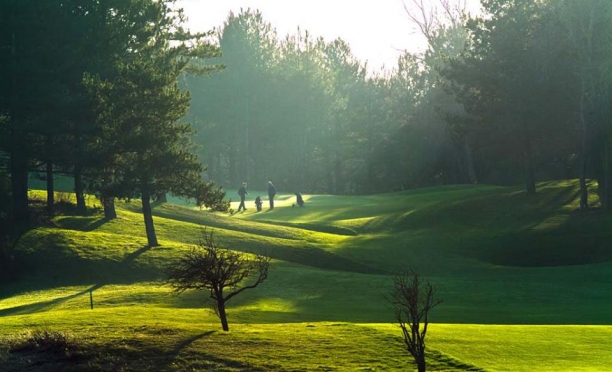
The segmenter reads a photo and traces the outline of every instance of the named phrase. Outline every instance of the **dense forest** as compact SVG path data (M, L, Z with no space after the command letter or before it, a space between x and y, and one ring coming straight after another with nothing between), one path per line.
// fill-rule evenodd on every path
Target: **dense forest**
M612 3L606 0L482 0L482 14L470 16L452 2L441 0L437 12L415 0L416 12L407 11L406 22L414 22L429 43L425 53L405 53L391 71L372 72L351 54L350 45L341 40L326 41L298 28L295 34L280 37L259 11L246 10L230 15L218 30L195 35L184 28L185 15L169 0L5 0L0 3L0 211L3 221L29 221L28 180L33 171L43 174L47 181L49 214L53 214L53 174L73 176L78 208L85 209L84 194L97 195L108 218L112 218L114 199L141 199L148 231L153 228L149 204L168 193L196 199L198 204L221 210L227 208L218 185L235 189L243 180L259 190L272 179L280 191L343 194L367 194L454 183L524 184L528 192L536 192L536 180L580 178L583 208L587 208L587 179L597 179L603 207L611 207L612 146L610 117L612 72Z

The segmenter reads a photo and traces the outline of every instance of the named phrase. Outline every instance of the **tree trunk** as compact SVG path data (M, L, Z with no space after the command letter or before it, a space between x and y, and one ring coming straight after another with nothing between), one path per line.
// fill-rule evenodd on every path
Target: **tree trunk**
M465 155L465 151L464 142L460 142L462 143L455 146L453 146L453 151L451 156L453 160L454 168L451 174L451 183L456 184L469 183L469 176L467 170L467 160Z
M599 180L600 196L600 200L602 209L608 211L612 209L612 200L611 196L612 192L612 184L611 186L612 176L610 166L611 165L610 158L610 151L608 142L606 141L603 146L602 153L601 176Z
M589 140L589 129L586 116L586 104L587 90L584 75L581 75L581 94L580 99L579 112L581 135L581 143L582 163L580 169L579 179L580 191L580 209L589 209L588 200L588 191L586 183L588 158Z
M28 158L24 151L26 144L22 140L22 136L17 134L15 130L12 130L10 161L11 187L11 195L12 199L11 212L15 221L23 222L28 221L30 216L28 194Z
M82 169L80 165L75 165L74 170L74 189L76 197L77 205L77 213L82 214L86 214L87 211L85 201L84 194L84 190L82 180Z
M165 193L160 193L156 195L155 201L159 203L167 203L167 194Z
M536 192L535 180L533 162L532 155L531 140L529 131L526 127L524 130L524 151L523 156L525 177L526 189L529 194L535 194Z
M30 217L28 194L28 156L26 150L28 142L24 134L20 131L22 123L22 118L19 99L18 88L17 73L11 74L9 90L10 88L10 150L9 154L10 158L11 192L11 214L13 219L17 222L28 222ZM17 61L17 44L15 32L11 39L11 67L16 69Z
M342 194L343 190L344 182L342 175L342 163L337 154L334 163L334 179L333 194L336 195Z
M426 372L426 367L425 356L423 355L417 359L417 366L418 372Z
M370 158L366 160L366 171L365 190L365 194L371 195L375 192L374 177L374 167L372 163L372 161L373 155L370 155Z
M47 199L47 212L49 216L54 216L54 184L53 167L53 163L48 159L46 166L46 177Z
M331 146L328 146L331 157L331 168L330 181L331 185L330 190L333 195L338 195L343 185L342 174L342 163L340 157L340 144L338 124L338 119L334 120L332 130L333 128L333 142Z
M53 164L53 154L54 150L53 143L53 135L48 134L46 138L46 155L47 159L46 168L46 175L47 197L47 212L49 216L54 216L54 187Z
M310 185L306 185L306 178L308 171L307 172L308 167L306 167L306 158L308 142L306 129L300 129L303 133L301 137L300 136L301 141L298 145L298 149L299 153L295 160L297 160L293 168L295 174L297 173L293 190L293 192L302 191Z
M116 219L117 217L115 206L115 198L113 197L102 197L101 200L103 205L104 211L104 215L106 220Z
M227 319L226 311L225 306L225 301L222 297L222 294L217 301L218 310L218 314L221 321L223 331L227 332L228 330L229 332L229 327Z
M159 245L157 239L153 220L151 204L151 198L149 193L143 191L141 198L143 211L143 215L145 224L147 238L149 247L154 247Z
M81 134L79 134L79 129L77 126L76 130L75 139L74 147L75 145L75 153L76 155L74 167L74 190L76 198L77 204L77 213L84 215L87 213L87 210L85 202L83 182L82 180L83 176L83 140Z
M477 179L476 174L474 167L474 163L472 154L471 147L467 139L465 139L464 142L463 146L466 163L467 172L469 183L474 184L478 183Z
M46 169L47 203L47 212L49 216L54 216L54 185L53 162L53 138L51 135L47 135L46 142L46 154L47 158Z
M588 158L585 156L583 157L581 166L579 179L580 191L580 209L589 209L588 200L588 191L586 183L586 179L587 167Z
M237 185L238 183L237 170L237 160L236 162L237 154L236 156L237 149L233 148L229 148L228 158L228 162L229 180L231 185Z
M535 179L532 161L531 156L530 156L526 154L524 158L525 173L525 177L526 189L529 194L535 194L536 192Z
M250 145L250 112L249 95L247 94L245 102L245 130L244 132L245 136L244 141L245 139L244 145L245 143L244 152L244 162L245 170L243 176L243 180L250 180L250 170L251 166Z

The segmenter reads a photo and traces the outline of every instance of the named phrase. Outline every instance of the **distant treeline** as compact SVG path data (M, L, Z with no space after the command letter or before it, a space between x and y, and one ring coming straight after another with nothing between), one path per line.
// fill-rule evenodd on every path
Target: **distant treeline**
M209 167L210 178L235 188L244 180L260 186L272 179L281 190L345 194L372 193L450 183L525 184L528 191L534 192L537 180L581 177L586 204L585 178L598 178L602 190L606 190L610 171L610 90L612 58L612 2L604 0L573 1L485 0L481 16L467 17L461 8L448 1L425 2L438 8L424 8L406 16L407 22L413 21L429 42L426 52L416 55L405 53L391 72L372 73L351 54L350 46L341 40L327 42L301 30L280 40L260 12L248 10L230 15L217 34L222 56L208 62L226 66L208 77L188 77L185 81L193 99L188 118L197 130L198 153Z

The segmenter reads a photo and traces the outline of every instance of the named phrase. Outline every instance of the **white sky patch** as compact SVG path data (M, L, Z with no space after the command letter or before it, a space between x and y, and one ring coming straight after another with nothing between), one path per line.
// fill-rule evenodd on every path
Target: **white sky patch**
M283 38L288 34L296 34L299 25L301 30L306 30L314 37L322 37L328 42L340 37L349 44L354 55L361 61L368 61L369 71L378 71L383 67L388 70L396 66L398 57L406 50L412 52L422 52L426 46L424 38L417 32L406 14L403 0L178 0L178 5L184 9L189 21L188 26L195 31L205 31L221 27L230 12L239 13L241 8L246 9L260 10L265 21L269 22L276 30L279 37ZM478 0L470 0L472 9L478 4ZM410 0L404 1L409 6Z

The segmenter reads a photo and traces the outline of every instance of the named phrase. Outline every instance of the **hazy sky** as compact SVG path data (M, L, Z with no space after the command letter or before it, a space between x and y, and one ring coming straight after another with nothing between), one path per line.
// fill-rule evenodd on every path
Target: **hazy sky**
M242 7L261 10L264 19L274 27L281 38L290 33L294 35L298 26L303 30L308 30L313 37L322 36L327 42L339 37L349 43L353 53L357 58L363 61L367 60L370 70L379 70L383 65L387 68L395 67L398 56L405 50L420 51L426 46L423 38L415 31L408 18L404 9L404 1L409 4L410 0L180 0L179 5L183 7L189 19L189 24L192 29L202 31L220 27L227 18L230 11L239 12ZM472 3L479 3L479 0L468 0Z

